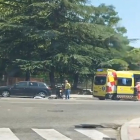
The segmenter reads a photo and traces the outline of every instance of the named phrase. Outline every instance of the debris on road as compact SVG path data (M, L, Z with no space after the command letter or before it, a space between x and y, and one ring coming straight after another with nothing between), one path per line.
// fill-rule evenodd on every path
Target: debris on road
M35 96L34 99L45 99L43 97L39 96Z

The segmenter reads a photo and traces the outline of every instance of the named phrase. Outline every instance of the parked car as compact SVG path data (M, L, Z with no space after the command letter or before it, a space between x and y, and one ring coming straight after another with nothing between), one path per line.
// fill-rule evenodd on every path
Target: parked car
M91 89L83 89L82 94L85 95L92 95L92 93L93 93Z
M0 87L0 93L3 97L16 96L29 96L31 97L40 96L42 97L51 96L51 91L50 87L46 84L42 82L38 82L26 81L22 81L20 82L19 82L12 86L4 86Z

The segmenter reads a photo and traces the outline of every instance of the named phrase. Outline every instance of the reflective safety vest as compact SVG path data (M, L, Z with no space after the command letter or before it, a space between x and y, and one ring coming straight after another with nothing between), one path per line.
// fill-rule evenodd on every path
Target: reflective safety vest
M137 84L136 87L137 91L140 92L140 84Z

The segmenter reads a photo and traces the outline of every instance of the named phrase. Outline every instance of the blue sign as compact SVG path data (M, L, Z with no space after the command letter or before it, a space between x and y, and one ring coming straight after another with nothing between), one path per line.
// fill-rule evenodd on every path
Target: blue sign
M104 70L102 69L97 69L98 72L102 72Z

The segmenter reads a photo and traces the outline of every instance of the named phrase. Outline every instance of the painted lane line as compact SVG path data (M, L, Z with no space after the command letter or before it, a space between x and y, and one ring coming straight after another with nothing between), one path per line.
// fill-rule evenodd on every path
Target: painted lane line
M0 140L19 140L13 132L8 128L0 128Z
M108 136L96 130L90 129L74 129L78 132L81 133L86 136L92 139L93 140L103 140L103 138L110 138Z
M53 129L31 129L34 131L43 138L47 140L71 140L71 139L65 136L57 131Z

